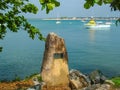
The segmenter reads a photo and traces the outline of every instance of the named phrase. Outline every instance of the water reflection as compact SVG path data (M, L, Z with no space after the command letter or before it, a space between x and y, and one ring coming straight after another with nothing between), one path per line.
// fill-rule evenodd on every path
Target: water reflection
M90 40L91 42L95 42L95 35L97 31L102 30L102 31L105 30L103 31L110 30L110 28L99 28L97 29L87 29L89 30L89 34Z
M95 41L95 30L89 30L90 41L93 42Z

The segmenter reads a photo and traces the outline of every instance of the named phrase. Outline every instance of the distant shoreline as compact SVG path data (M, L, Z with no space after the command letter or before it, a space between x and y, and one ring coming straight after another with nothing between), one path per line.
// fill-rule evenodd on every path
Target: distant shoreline
M90 17L60 17L58 18L29 18L27 19L32 19L45 20L83 20L81 21L86 20L90 20L92 18ZM120 18L120 17L98 17L94 17L95 20L117 20L119 18Z

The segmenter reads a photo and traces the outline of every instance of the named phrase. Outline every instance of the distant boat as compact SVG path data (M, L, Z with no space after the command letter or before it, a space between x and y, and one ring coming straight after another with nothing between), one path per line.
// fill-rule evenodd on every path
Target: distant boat
M60 24L62 22L58 20L57 19L56 24Z
M113 23L111 22L107 22L104 24L110 25Z
M85 27L89 29L97 29L106 28L110 28L111 25L110 24L106 24L105 22L105 24L101 22L97 23L99 22L97 22L93 19L91 19L86 25L85 23Z
M57 19L56 24L60 24L61 22L59 16L59 14L57 14L57 18L56 21Z

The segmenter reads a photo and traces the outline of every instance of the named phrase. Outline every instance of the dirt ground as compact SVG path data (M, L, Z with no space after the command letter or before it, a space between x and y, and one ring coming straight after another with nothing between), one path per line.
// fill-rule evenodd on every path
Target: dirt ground
M0 83L0 90L25 90L25 89L34 85L33 81L30 79L31 80L26 80L13 82L4 82Z

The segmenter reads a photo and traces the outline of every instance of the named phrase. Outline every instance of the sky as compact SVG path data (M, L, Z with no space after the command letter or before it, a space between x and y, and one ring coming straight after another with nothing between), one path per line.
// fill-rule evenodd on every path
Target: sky
M39 2L39 0L30 0L30 2L34 4L39 8L39 12L35 15L31 14L26 14L25 17L30 18L47 18L62 17L91 17L89 16L98 17L120 17L120 12L116 11L111 11L110 7L108 6L110 5L104 5L100 6L96 5L95 6L90 8L91 9L85 9L84 6L85 0L57 0L60 2L60 6L56 8L48 14L46 14L45 10L41 11L41 6Z

